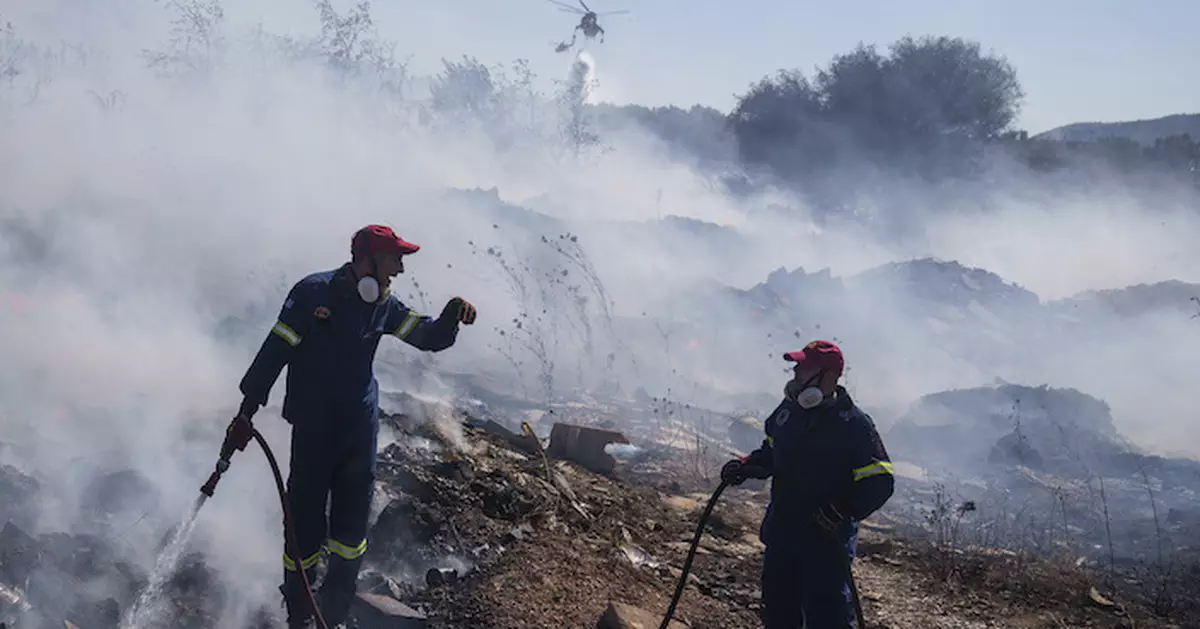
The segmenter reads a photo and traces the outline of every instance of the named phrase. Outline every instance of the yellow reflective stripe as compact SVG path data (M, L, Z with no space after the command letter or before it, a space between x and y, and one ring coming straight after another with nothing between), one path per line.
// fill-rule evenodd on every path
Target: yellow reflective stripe
M394 334L401 339L403 339L415 329L416 325L420 318L420 315L414 311L410 311L405 319L397 329Z
M884 461L880 461L859 468L853 469L854 481L856 482L874 476L885 474L892 474L892 463Z
M347 560L353 560L359 558L365 553L367 546L367 540L363 539L356 547L351 547L332 539L328 539L326 548L332 553Z
M317 552L302 560L301 564L305 570L310 569L318 563L321 555L320 551ZM283 562L286 570L294 572L297 570L295 562L284 552L283 558Z
M295 346L299 344L301 340L301 336L296 333L293 329L281 321L277 321L271 331L282 338L292 346Z
M766 440L768 444L768 445L773 447L774 438L771 436L766 436Z

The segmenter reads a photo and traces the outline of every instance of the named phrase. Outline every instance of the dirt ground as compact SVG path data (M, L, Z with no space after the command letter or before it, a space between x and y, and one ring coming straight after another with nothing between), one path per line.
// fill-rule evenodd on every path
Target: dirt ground
M491 425L453 421L413 421L394 416L386 418L392 434L380 454L376 505L360 591L399 600L426 619L410 625L446 629L537 629L594 628L612 602L635 606L647 613L642 629L656 628L676 585L699 517L716 483L712 467L668 450L646 451L602 475L573 462L545 457L537 444ZM1175 563L1170 590L1155 598L1155 575L1101 573L1067 551L1050 558L997 549L935 546L907 519L914 505L897 500L863 525L854 572L870 629L1007 628L1021 629L1200 628L1200 570ZM106 552L100 539L83 535L25 534L16 498L0 503L9 520L0 531L0 620L13 629L64 627L64 618L82 629L116 629L120 614L147 579ZM693 629L747 629L759 626L759 576L763 551L756 534L769 495L765 483L726 490L709 519L676 616ZM192 553L168 585L170 626L184 629L214 627L229 597L200 554ZM274 604L255 613L253 629L283 626ZM100 583L112 586L103 591L65 584ZM11 618L34 616L13 625Z
M494 629L593 628L611 600L634 605L660 617L667 607L699 515L708 497L700 482L663 482L671 476L660 466L645 476L629 470L601 476L566 461L543 460L536 452L521 452L483 431L469 429L458 448L431 453L425 461L398 446L391 454L406 481L384 480L406 488L395 502L413 505L407 512L439 514L417 521L435 521L415 536L424 551L401 553L411 566L416 555L436 566L438 553L453 553L469 546L489 549L455 583L433 587L410 583L397 585L391 593L428 614L431 627ZM865 524L855 571L868 626L874 629L1008 627L1023 629L1188 627L1158 617L1137 603L1123 601L1101 585L1104 580L1084 569L1011 554L959 549L950 553L895 536L886 525ZM755 534L768 494L740 488L727 491L707 527L676 617L694 628L758 628L758 577L763 549Z

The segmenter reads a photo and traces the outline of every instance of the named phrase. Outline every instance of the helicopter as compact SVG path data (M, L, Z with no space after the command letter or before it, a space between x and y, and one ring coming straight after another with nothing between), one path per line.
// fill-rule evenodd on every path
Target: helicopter
M587 39L591 40L600 35L600 42L603 43L605 32L598 22L598 17L602 15L613 15L629 13L628 9L598 13L590 9L583 0L578 0L582 9L558 0L547 0L558 6L560 10L577 14L582 16L569 43L563 42L556 45L556 52L562 52L575 45L577 32L581 30Z

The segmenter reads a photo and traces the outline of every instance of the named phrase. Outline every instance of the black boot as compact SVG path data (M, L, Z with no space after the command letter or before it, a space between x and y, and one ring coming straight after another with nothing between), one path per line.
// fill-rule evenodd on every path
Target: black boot
M329 559L328 569L319 594L319 603L324 619L331 629L347 621L351 605L356 594L358 574L362 559L347 560L332 554Z
M283 595L285 608L287 612L287 625L289 629L312 629L316 627L316 620L314 616L312 604L306 592L299 572L285 571L284 582L279 589ZM316 569L310 569L306 572L310 585L315 586Z

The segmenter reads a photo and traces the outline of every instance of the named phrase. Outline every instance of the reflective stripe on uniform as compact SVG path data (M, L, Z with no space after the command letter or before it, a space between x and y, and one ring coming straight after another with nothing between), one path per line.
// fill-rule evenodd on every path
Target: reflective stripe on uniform
M301 564L305 570L308 570L317 564L320 558L320 551L317 552L302 560ZM283 556L283 562L286 570L293 572L297 571L295 561L292 559L285 553Z
M773 446L774 438L771 436L766 436L766 441L769 446Z
M892 463L884 461L879 461L862 467L853 469L854 481L859 481L871 477L884 474L893 474L892 467Z
M289 345L294 346L298 345L301 341L301 336L296 333L293 329L281 321L277 321L271 331L285 340Z
M335 540L331 539L327 541L327 549L332 553L346 560L353 560L359 558L365 553L367 546L367 540L364 538L357 546L351 547Z
M403 339L412 332L420 318L420 315L414 311L410 311L404 320L393 334L401 339Z

